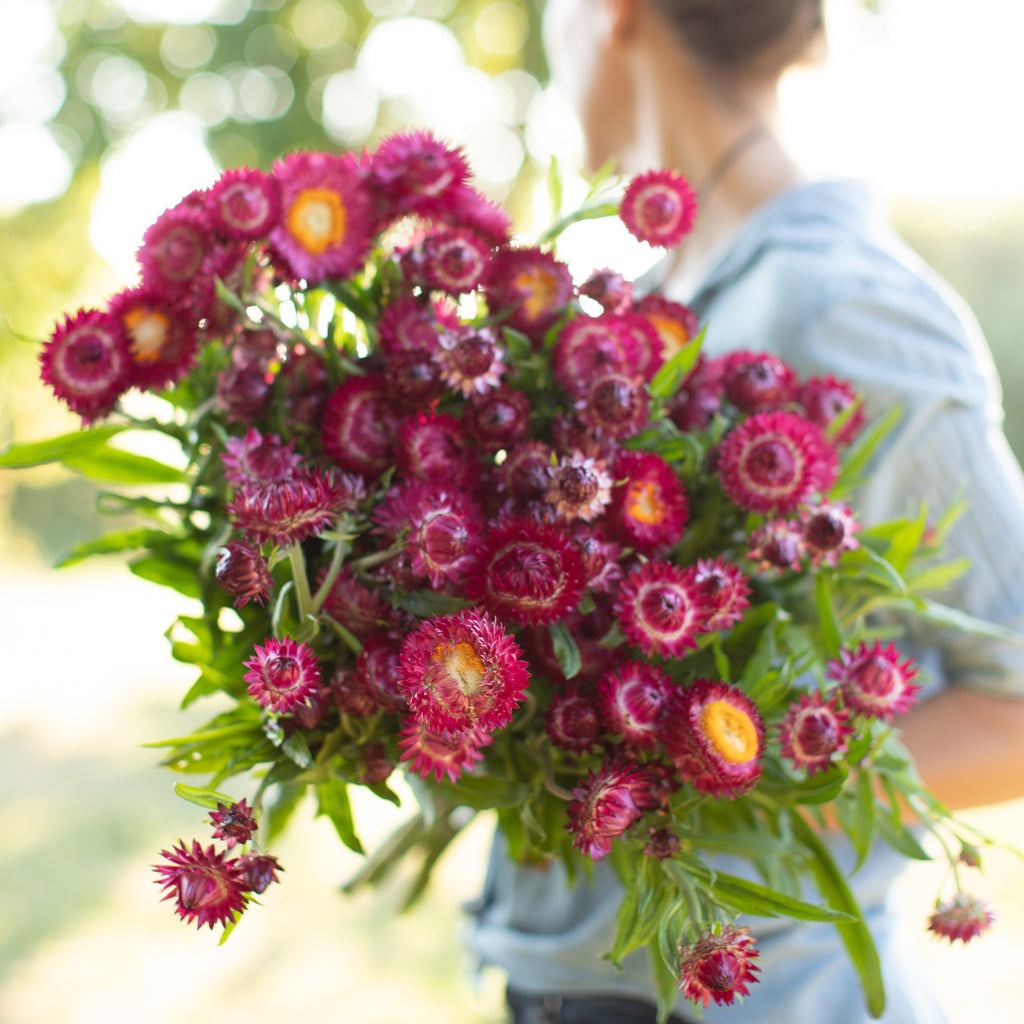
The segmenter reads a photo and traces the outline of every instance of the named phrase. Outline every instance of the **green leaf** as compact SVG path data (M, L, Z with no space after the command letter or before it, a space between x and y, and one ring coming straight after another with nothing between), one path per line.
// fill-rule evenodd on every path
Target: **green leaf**
M833 604L830 586L827 578L822 574L818 574L815 579L815 591L818 615L826 648L831 657L837 657L842 644L842 637Z
M431 618L437 616L453 614L467 607L468 601L430 590L417 590L405 593L400 598L398 603L403 609L420 618Z
M713 635L712 648L716 671L720 679L726 681L730 681L730 667L729 660L722 649L720 632Z
M980 619L930 599L913 597L903 606L908 607L927 620L937 624L954 628L964 632L1006 641L1019 645L1024 644L1024 634L1002 627L997 624Z
M117 553L149 546L155 541L165 541L169 538L166 532L141 528L109 534L103 537L77 545L72 551L57 563L58 568L70 566L94 555Z
M739 912L757 915L794 917L803 920L837 923L852 921L855 916L844 908L819 906L776 891L759 883L722 872L708 873L708 886L717 899Z
M27 468L59 461L69 456L85 454L105 445L108 440L128 428L121 425L109 425L70 433L43 441L9 446L0 455L0 468Z
M549 198L553 214L556 218L560 213L563 205L564 193L563 179L557 158L552 156L549 165L547 177L547 185Z
M333 777L316 786L318 801L317 816L329 816L341 841L350 849L359 854L364 854L364 849L356 833L347 786L342 780Z
M919 570L910 569L906 573L905 577L908 588L913 592L935 592L943 590L951 583L965 574L971 567L970 559L965 558L938 565L929 566Z
M838 496L849 491L866 468L868 463L881 442L902 416L903 410L901 406L895 406L883 417L870 425L847 450L844 455L841 472L831 493Z
M457 805L470 807L481 810L519 806L530 795L530 788L526 783L499 779L492 776L465 774L454 783L444 780L441 784L441 790L445 797Z
M706 327L700 331L698 335L658 369L648 389L652 397L664 400L674 395L696 362L705 338Z
M174 791L180 797L191 803L210 810L216 810L219 805L229 806L236 803L234 797L209 789L193 787L180 782L175 784Z
M719 832L695 833L683 833L679 836L685 844L701 850L717 853L731 854L751 858L766 857L790 857L794 855L793 847L782 838L763 832L734 830Z
M901 824L894 822L888 813L878 807L875 822L878 833L884 842L907 858L922 861L929 861L933 859L925 850L910 830Z
M856 785L854 791L855 796L854 811L851 824L850 837L857 855L857 859L854 872L861 867L870 851L874 835L875 807L872 779L870 772L861 771L857 774Z
M904 579L889 561L865 544L853 551L844 553L840 564L842 577L859 580L868 579L897 594L906 594L906 585Z
M550 624L549 628L555 655L564 674L567 679L572 679L578 674L582 666L580 652L572 635L562 620Z
M304 770L310 768L313 763L313 758L304 735L296 730L282 745L282 749L297 766Z
M874 1017L879 1017L884 1011L886 1002L879 957L869 930L863 921L860 909L842 874L818 835L799 814L794 814L791 818L795 836L807 850L807 864L814 876L819 890L832 907L856 919L835 925L860 978L869 1010Z
M202 590L197 567L169 561L158 555L153 554L142 556L129 563L129 570L138 577L160 585L169 587L190 598L201 599Z
M911 558L919 546L927 524L928 515L926 506L922 505L921 511L916 519L906 521L899 531L894 535L886 556L891 565L901 574L906 570Z
M185 482L188 478L186 473L151 458L109 447L100 447L87 451L65 455L59 460L67 467L89 478L133 485L165 484Z

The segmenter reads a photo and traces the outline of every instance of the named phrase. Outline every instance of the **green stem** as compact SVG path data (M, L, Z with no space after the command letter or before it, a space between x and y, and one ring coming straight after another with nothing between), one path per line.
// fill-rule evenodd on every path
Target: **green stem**
M399 543L394 544L385 550L368 555L349 563L352 569L357 572L361 572L367 569L375 567L388 561L395 557L403 551L405 547L404 541Z
M338 576L345 557L349 549L349 543L339 538L336 543L328 571L312 600L312 613L315 615L319 613L331 590Z
M304 556L299 543L295 541L288 550L288 555L296 590L300 623L304 624L309 616L315 617L314 603L311 595Z
M619 202L603 202L584 207L560 219L540 237L539 244L543 245L556 239L569 227L576 223L588 220L598 219L617 215L619 208Z

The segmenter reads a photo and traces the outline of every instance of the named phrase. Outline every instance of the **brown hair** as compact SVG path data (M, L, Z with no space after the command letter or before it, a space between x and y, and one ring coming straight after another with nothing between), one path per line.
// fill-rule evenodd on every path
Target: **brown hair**
M812 42L821 35L823 29L822 0L651 0L678 34L684 46L710 69L728 76L746 73L780 72L806 54Z

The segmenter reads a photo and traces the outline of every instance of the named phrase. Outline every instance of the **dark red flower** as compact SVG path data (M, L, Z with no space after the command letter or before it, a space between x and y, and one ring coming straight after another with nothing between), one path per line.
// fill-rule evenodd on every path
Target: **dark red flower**
M661 358L665 361L669 360L690 343L697 336L699 324L696 315L689 307L665 298L655 293L650 293L633 304L633 311L643 316L655 329L661 341Z
M137 256L141 268L143 288L155 299L178 301L186 298L213 243L206 216L201 204L195 207L184 201L162 213L145 232Z
M572 833L574 846L594 861L601 859L610 852L613 840L628 831L652 804L648 791L649 781L643 769L634 764L605 762L598 771L589 768L587 781L574 789L567 810L569 820L566 827Z
M828 768L835 757L847 751L849 737L855 730L848 724L851 712L838 706L838 695L827 699L818 690L809 694L802 694L798 702L791 704L779 726L779 739L782 754L791 760L796 768L806 768L809 776Z
M620 216L630 233L640 240L659 247L671 247L677 245L692 228L697 208L696 193L682 176L670 170L660 169L636 175L630 182L623 196L620 209Z
M289 712L315 692L320 683L320 672L315 655L309 646L286 637L282 642L270 637L263 646L254 645L254 657L243 663L249 670L242 678L248 685L248 692L261 706L280 712Z
M927 929L940 938L947 938L951 944L958 940L965 944L989 930L997 917L989 906L981 900L960 891L953 899L943 902L937 902L935 909L928 920Z
M905 714L913 704L921 687L911 681L918 674L912 659L900 660L900 653L892 642L883 648L880 640L870 644L864 641L855 649L841 648L838 659L827 664L827 676L838 681L845 704L869 718L891 721L894 716Z
M409 721L403 730L397 746L403 751L399 759L412 762L411 769L423 779L433 775L438 783L446 775L454 784L466 770L470 770L479 761L483 760L482 748L493 742L493 737L480 729L443 731L432 730L424 721Z
M248 240L257 240L266 236L279 218L281 205L280 188L274 177L257 169L244 167L226 170L205 196L205 206L214 230L227 237Z
M657 654L679 658L697 647L696 635L706 630L707 611L693 578L693 572L665 562L650 561L634 569L626 578L617 595L616 611L620 625L630 642L649 655Z
M769 353L741 351L730 353L725 359L722 377L722 383L726 396L741 411L749 413L767 412L779 409L795 397L796 379L793 370L779 358Z
M540 341L548 329L554 325L573 295L573 282L567 266L556 260L552 254L535 248L504 249L494 254L485 288L489 308L493 314L506 317L503 322L525 334L536 342Z
M223 546L214 571L214 576L218 584L235 598L233 605L237 608L243 607L248 601L254 600L261 606L269 595L272 585L272 579L267 562L258 549L248 544L232 541Z
M237 844L243 845L249 841L252 835L258 828L251 809L244 798L240 801L229 805L218 803L217 809L210 814L210 821L215 827L212 837L224 840L228 850Z
M628 748L653 751L659 738L661 724L670 706L670 697L676 686L665 673L647 662L627 661L602 676L597 687L607 731L621 737Z
M527 437L530 424L530 405L528 395L517 389L499 388L482 395L473 395L465 410L465 421L469 435L487 451L507 450Z
M212 844L205 849L194 839L190 850L180 839L172 851L164 850L160 854L170 863L155 865L154 870L161 876L155 881L167 890L161 899L176 901L176 913L187 923L197 922L197 927L231 924L247 908L248 898L245 894L248 884L244 873L237 860L225 860L225 852L216 852Z
M393 403L389 398L386 381L381 374L368 374L362 377L352 377L340 385L329 398L323 411L321 437L326 455L343 469L373 477L380 476L393 462L393 447L399 421Z
M616 312L629 305L632 299L632 285L619 272L606 268L594 271L579 287L579 294L592 299L601 305L606 312Z
M708 932L696 942L680 947L680 990L695 1004L707 1007L713 998L716 1005L732 1005L736 996L750 995L747 986L760 980L755 976L761 970L753 961L759 956L755 940L749 934L749 929L726 924L719 933Z
M842 413L860 399L853 384L830 376L808 378L799 392L799 401L805 410L808 419L824 430ZM844 448L853 442L866 424L866 417L862 407L852 412L832 440L837 448Z
M128 337L133 367L133 382L136 387L146 390L160 390L178 382L189 372L195 361L197 345L196 325L188 320L180 307L154 289L143 286L118 292L108 304L109 313L120 320Z
M698 559L695 565L693 579L699 590L708 614L706 628L708 632L718 632L730 628L742 619L744 610L749 607L749 580L738 567L721 556L713 561L709 559Z
M680 540L690 512L685 491L679 479L665 460L656 454L624 450L617 456L613 465L613 475L616 481L609 513L609 523L617 538L641 554L648 556L671 546Z
M546 715L547 733L554 745L576 754L586 754L595 749L602 730L601 714L593 695L579 687L569 684L558 688L553 696Z
M638 359L638 346L633 336L620 317L608 314L597 317L579 317L566 323L559 332L557 340L551 352L551 367L555 378L569 394L578 396L586 391L588 383L595 377L607 371L635 373Z
M250 428L243 438L231 437L225 441L225 451L222 458L226 479L236 486L247 483L268 484L282 483L295 479L302 467L303 459L294 452L295 440L284 444L277 434L264 437L256 428Z
M247 854L237 858L235 863L242 874L244 879L244 889L261 895L272 883L279 882L276 872L284 870L276 857L264 854Z

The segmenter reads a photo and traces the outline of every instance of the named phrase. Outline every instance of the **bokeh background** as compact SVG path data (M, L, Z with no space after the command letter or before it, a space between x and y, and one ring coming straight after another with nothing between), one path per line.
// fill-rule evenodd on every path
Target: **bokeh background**
M492 823L480 819L460 838L418 910L397 918L398 891L343 898L336 887L359 866L324 822L303 811L277 850L287 874L222 948L215 934L190 931L157 902L148 867L159 848L203 832L202 811L178 800L145 741L183 733L217 708L176 709L190 674L171 660L163 631L184 608L182 598L133 578L116 559L54 571L55 560L108 525L95 514L96 485L62 470L46 467L0 479L0 1024L94 1024L320 1019L369 1024L412 1018L424 1024L486 1024L502 1020L501 976L474 973L459 946L460 907L479 891ZM510 206L525 237L551 216L545 184L553 157L565 171L569 200L583 192L578 131L548 79L538 28L542 0L0 0L0 443L45 437L78 426L36 381L36 348L61 313L100 301L134 277L133 253L145 227L165 208L230 165L268 165L290 148L371 145L387 132L415 124L465 145L483 190ZM1024 12L999 0L884 0L881 5L835 0L829 6L831 58L826 68L794 72L784 85L785 132L809 166L870 177L891 195L893 219L909 241L972 305L992 345L1007 395L1007 434L1018 455L1024 453L1024 368L1019 341L1024 315L1024 150L1018 129L1024 74L1018 56ZM1024 867L1008 853L993 851L975 889L994 904L1001 917L993 935L961 951L927 940L922 922L945 875L932 865L915 866L897 895L908 938L958 1024L1018 1022L1024 989L1018 966L1024 953ZM637 273L651 256L616 233L590 227L567 237L563 252L585 270L607 263ZM1024 803L970 812L969 822L1024 847ZM360 801L355 808L364 839L382 838L401 816Z

